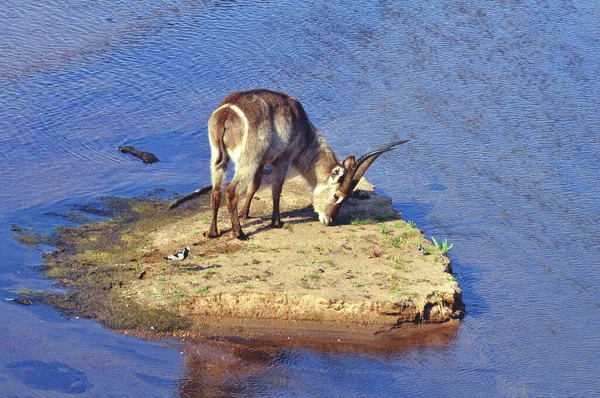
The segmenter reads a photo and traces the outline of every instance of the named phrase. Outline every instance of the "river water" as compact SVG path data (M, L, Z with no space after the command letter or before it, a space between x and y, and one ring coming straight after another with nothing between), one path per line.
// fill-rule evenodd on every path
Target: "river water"
M359 2L132 1L6 0L0 4L0 233L0 395L13 397L108 396L144 397L222 395L259 396L593 396L600 390L600 155L600 7L597 1L500 1ZM89 320L65 318L55 310L35 303L26 307L7 300L20 289L57 289L36 272L42 252L18 244L11 229L12 223L49 233L54 225L70 225L69 210L107 195L128 196L185 193L210 182L206 124L212 110L230 91L263 87L295 94L340 157L362 153L392 140L411 139L410 143L378 160L367 175L381 193L390 196L405 219L414 221L426 234L455 244L450 255L468 310L456 334L442 344L420 344L386 352L331 351L298 346L264 354L260 368L220 378L174 346L143 341L116 334ZM116 150L125 143L156 154L162 161L150 166Z

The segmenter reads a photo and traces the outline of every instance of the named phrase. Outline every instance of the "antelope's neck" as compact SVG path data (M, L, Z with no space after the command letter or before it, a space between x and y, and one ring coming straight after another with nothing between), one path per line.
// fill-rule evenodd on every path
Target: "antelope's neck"
M317 137L298 158L294 165L311 187L313 191L317 186L328 183L331 171L339 162L335 154L322 137Z

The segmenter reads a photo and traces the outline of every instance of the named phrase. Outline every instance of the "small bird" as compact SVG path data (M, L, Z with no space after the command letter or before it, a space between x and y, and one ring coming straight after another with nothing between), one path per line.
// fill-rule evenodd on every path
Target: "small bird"
M418 246L418 249L422 254L427 255L428 253L425 249L420 243Z
M177 253L164 257L164 259L168 260L181 261L187 258L188 255L190 251L190 247L185 247L183 250Z

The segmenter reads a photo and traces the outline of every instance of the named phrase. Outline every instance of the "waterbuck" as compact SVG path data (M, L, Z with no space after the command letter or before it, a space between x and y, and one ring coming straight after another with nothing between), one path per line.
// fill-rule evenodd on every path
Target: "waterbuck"
M247 197L241 211L241 218L247 218L252 198L260 186L264 166L270 164L273 168L272 198L273 204L271 227L283 227L280 217L279 205L282 187L290 166L296 169L307 181L313 192L313 207L323 224L329 225L337 214L344 200L348 198L364 173L378 156L407 141L393 142L356 160L354 156L350 156L341 163L310 121L301 104L296 98L287 94L261 89L246 91L236 91L227 96L210 117L208 124L208 132L211 149L212 196L211 200L212 218L207 237L214 238L218 236L217 217L229 161L233 160L236 165L235 174L226 191L227 204L231 219L233 236L239 239L248 238L241 228L238 212L239 194L246 191Z

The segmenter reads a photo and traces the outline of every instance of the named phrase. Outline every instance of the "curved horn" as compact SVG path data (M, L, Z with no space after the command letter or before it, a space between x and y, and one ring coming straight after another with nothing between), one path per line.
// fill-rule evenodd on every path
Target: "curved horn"
M404 140L398 141L386 145L376 150L361 156L350 168L346 174L340 186L339 191L344 198L350 196L350 195L358 183L361 178L370 166L381 154L394 149L397 146L408 142L408 140Z

